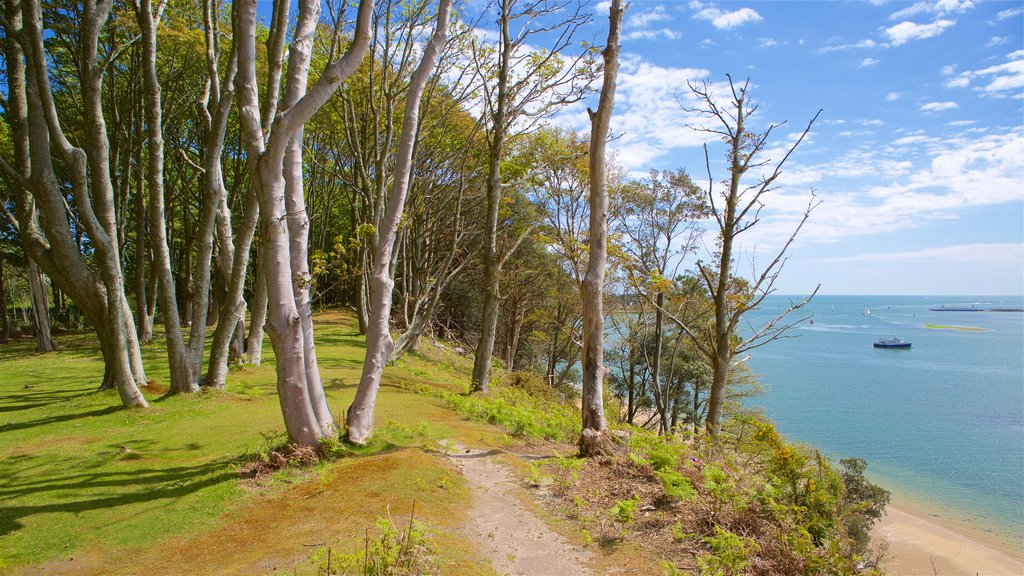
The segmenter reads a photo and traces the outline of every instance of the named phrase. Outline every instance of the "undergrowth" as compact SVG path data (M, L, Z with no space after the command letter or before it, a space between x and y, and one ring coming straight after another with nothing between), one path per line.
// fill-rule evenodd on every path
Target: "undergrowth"
M525 372L512 372L501 382L492 384L489 394L472 394L448 391L428 386L411 386L411 391L439 398L458 414L467 419L499 426L516 438L549 440L556 442L575 443L581 427L579 410L572 401L572 390L555 390L542 381L539 375Z
M889 494L865 479L863 460L844 460L840 471L819 452L784 440L769 421L749 418L728 423L716 448L705 435L680 434L660 436L644 429L631 429L629 456L585 461L549 493L560 501L560 514L577 523L580 533L597 534L604 543L637 542L662 557L665 574L723 576L746 574L770 576L879 574L870 567L878 560L869 556L867 532L883 510ZM558 474L562 465L556 457L539 466L535 474Z
M315 567L315 576L432 576L441 574L427 528L415 518L415 501L408 522L401 526L397 525L389 513L387 517L378 517L375 522L375 534L371 535L370 527L365 529L362 550L336 554L333 547L322 546L311 556L310 561Z

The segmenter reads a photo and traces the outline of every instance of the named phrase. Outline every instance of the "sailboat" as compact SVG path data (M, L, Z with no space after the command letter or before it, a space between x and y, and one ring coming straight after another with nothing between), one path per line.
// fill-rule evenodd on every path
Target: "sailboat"
M865 308L864 315L865 315L869 316L871 313L869 308Z

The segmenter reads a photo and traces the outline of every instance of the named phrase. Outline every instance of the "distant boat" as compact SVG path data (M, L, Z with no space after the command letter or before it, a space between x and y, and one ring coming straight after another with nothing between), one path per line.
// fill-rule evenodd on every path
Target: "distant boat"
M870 315L871 313L869 308L865 308L864 315Z
M880 339L874 342L873 347L876 348L886 348L909 349L911 348L911 343L899 337L889 337Z

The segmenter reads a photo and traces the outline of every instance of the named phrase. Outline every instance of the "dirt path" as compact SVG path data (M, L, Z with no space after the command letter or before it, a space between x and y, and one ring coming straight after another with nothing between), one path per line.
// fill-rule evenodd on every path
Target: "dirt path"
M593 559L593 554L587 550L573 545L560 535L552 530L514 495L515 481L507 467L494 459L497 451L486 452L456 445L453 453L448 456L465 476L473 490L473 501L470 516L472 520L467 529L471 538L477 542L481 551L491 560L494 570L502 575L523 576L529 575L588 576L593 572L586 567Z

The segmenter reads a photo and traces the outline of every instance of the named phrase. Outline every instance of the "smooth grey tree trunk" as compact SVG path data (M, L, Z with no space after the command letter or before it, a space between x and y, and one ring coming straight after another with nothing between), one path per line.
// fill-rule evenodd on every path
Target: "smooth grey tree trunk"
M287 151L309 119L356 69L363 59L369 46L373 0L360 0L356 29L347 53L327 66L317 83L275 118L265 141L257 87L255 38L256 34L256 0L246 0L235 3L239 66L236 82L243 141L246 147L261 219L262 259L265 269L268 299L267 328L275 352L279 398L287 432L294 443L317 446L320 439L334 434L335 429L329 412L321 413L314 399L323 395L322 386L311 392L307 366L315 365L315 354L311 362L305 358L307 350L300 307L296 302L297 284L308 282L308 278L293 276L292 261L308 258L306 254L293 254L290 233L285 167ZM304 87L311 57L312 43L320 8L317 0L301 0L299 8L294 40L291 44L285 94L294 94L298 86ZM307 218L304 212L297 217Z
M365 445L372 432L375 401L379 388L381 375L394 347L390 332L390 319L394 280L392 265L392 254L408 191L415 143L417 134L420 103L427 82L434 72L440 54L446 44L450 17L453 0L440 0L433 37L424 49L421 61L410 81L395 167L392 191L378 231L374 268L371 278L369 322L367 328L365 357L359 386L354 399L347 412L347 435L350 442Z
M164 189L164 147L162 121L161 88L157 73L157 25L162 15L153 13L151 0L141 0L136 9L142 37L145 96L145 115L147 126L147 181L150 199L150 223L151 243L154 254L153 270L160 284L159 292L170 373L169 391L173 393L191 393L199 390L188 351L183 338L167 240ZM203 323L204 318L193 318L193 323Z
M148 404L137 387L145 382L132 314L125 296L119 244L119 230L110 173L110 150L102 107L103 65L97 53L102 28L110 14L111 5L86 3L80 15L78 53L81 107L84 130L79 137L84 147L73 146L64 133L51 90L39 0L6 4L7 16L3 24L8 37L18 36L19 43L6 43L8 82L8 109L17 169L5 168L29 194L17 193L19 232L27 253L87 316L99 335L105 361L105 385L115 386L125 407L144 407ZM65 193L75 203L81 232L71 232L65 205ZM59 154L70 180L70 188L62 187L53 166L53 153ZM87 234L94 249L90 264L86 265L77 241L82 231Z
M28 274L30 298L32 306L32 317L35 330L36 352L44 353L56 350L57 346L52 339L49 305L44 273L29 256L28 261Z
M3 259L0 259L0 344L5 344L9 341L11 332L10 321L7 308L6 291L4 280L4 264Z
M266 281L262 267L257 259L256 267L254 272L255 287L253 301L250 307L250 320L249 331L246 341L245 347L248 363L257 366L261 364L264 332L267 310L267 298Z
M611 442L603 407L604 379L607 371L603 362L604 321L603 304L603 293L605 270L607 262L608 202L606 159L606 151L609 128L614 103L623 10L622 0L613 0L610 9L608 42L603 52L604 62L604 77L597 112L587 109L592 123L590 149L590 206L589 259L582 286L583 319L582 432L579 444L581 455L592 456L608 452Z
M146 245L146 218L145 197L140 187L136 192L135 253L136 329L137 338L140 342L147 343L151 342L153 333L152 318L148 312L147 284L146 273L146 262L148 258L148 251Z
M230 112L234 94L234 78L237 67L237 54L232 43L225 77L220 79L219 64L222 54L220 41L219 18L215 3L211 0L204 0L204 27L206 47L207 88L205 106L201 109L204 124L203 199L197 236L198 244L192 287L192 319L188 345L193 378L198 381L202 378L203 356L207 328L209 324L211 267L215 228L219 223L218 236L224 245L231 245L230 214L225 215L227 193L223 177L222 159Z

